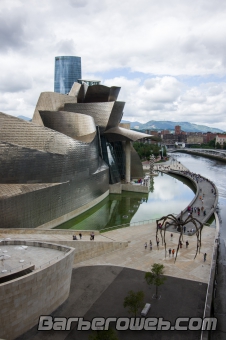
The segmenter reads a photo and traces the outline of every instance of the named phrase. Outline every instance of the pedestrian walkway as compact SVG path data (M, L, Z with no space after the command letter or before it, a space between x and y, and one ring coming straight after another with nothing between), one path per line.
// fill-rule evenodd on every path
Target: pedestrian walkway
M79 263L74 266L75 267L98 265L113 265L131 268L144 271L149 271L152 264L156 263L160 263L164 265L166 275L181 278L208 283L212 252L215 236L215 228L204 227L202 233L202 242L201 253L197 255L196 259L194 260L197 242L195 235L184 237L182 249L179 250L178 256L176 261L174 264L174 258L168 254L169 248L176 249L177 247L179 235L174 233L171 240L171 233L167 231L166 232L167 253L165 255L165 249L160 239L159 250L156 244L156 223L146 225L129 227L115 230L104 233L105 236L115 240L116 241L129 241L128 247ZM204 253L207 253L207 258L204 264L203 257ZM153 245L152 250L150 250L149 243L151 239ZM185 243L187 239L189 241L189 245L186 249ZM147 249L145 249L145 243L147 242Z
M218 201L218 193L217 189L214 184L207 179L198 174L193 173L188 170L183 164L173 158L163 164L160 166L155 166L158 171L175 174L185 177L191 180L194 184L196 188L196 194L193 200L188 207L184 207L186 208L176 217L185 221L191 215L197 220L202 223L207 223L209 219L215 211ZM195 225L190 221L186 226L184 232L190 235L194 234L196 231ZM166 229L169 231L174 232L178 232L174 223ZM199 223L197 223L197 227L200 227Z

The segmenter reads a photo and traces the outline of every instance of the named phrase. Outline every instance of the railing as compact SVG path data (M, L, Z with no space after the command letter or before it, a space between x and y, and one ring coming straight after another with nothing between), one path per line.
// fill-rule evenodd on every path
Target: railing
M155 221L159 219L163 216L159 217L158 217L154 219L143 220L141 221L123 224L110 227L106 228L100 230L100 233L104 233L104 232L122 228L135 226L147 224L155 222L157 222ZM172 213L172 215L176 216L179 214Z
M159 219L161 219L163 216L153 219L145 220L136 222L128 223L119 225L106 228L100 230L99 232L102 233L117 229L125 228L127 227L138 226L155 222ZM212 227L216 227L216 225L212 222L211 224L207 223L203 223L204 226ZM176 217L177 216L181 214L179 214L174 213L170 214Z

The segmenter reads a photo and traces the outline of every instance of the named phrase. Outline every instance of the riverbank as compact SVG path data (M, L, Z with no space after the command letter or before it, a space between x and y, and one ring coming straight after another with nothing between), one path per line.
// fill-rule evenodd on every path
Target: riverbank
M226 150L219 150L199 149L178 149L175 151L172 152L179 152L184 153L201 156L204 157L219 160L225 162L226 162Z

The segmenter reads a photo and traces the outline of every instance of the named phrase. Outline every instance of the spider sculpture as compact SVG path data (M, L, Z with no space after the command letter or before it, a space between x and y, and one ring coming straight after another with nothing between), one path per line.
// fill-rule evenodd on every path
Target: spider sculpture
M164 243L165 251L165 258L167 253L166 248L166 237L165 239L166 229L170 226L174 226L174 227L178 233L179 231L179 236L177 248L175 256L174 263L176 262L177 256L181 242L183 241L183 234L184 226L188 226L190 223L189 228L191 224L195 227L197 240L196 253L194 259L195 259L199 251L200 254L201 244L201 234L203 226L203 224L198 220L191 215L189 215L183 222L182 215L178 218L171 214L168 215L156 220L157 227L156 230L156 243L158 239L158 235L160 234L162 242L163 245Z

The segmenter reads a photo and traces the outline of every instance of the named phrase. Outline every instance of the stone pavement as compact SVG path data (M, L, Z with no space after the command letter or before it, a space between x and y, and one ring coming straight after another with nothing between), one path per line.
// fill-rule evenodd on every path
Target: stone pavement
M169 257L168 248L177 249L179 234L174 234L173 238L171 241L170 232L166 231L167 255L165 258L165 250L160 240L159 251L157 248L155 240L156 230L156 223L146 225L129 227L121 229L118 229L104 233L107 236L116 241L130 241L129 245L126 248L113 252L76 264L75 267L98 265L113 265L148 271L153 263L162 263L165 267L165 273L170 276L208 283L212 254L212 250L215 239L215 228L204 227L202 233L202 244L201 251L194 260L196 249L196 236L185 236L183 247L179 250L177 259L175 263L173 257ZM149 242L152 239L153 247L152 252L149 248ZM207 260L204 264L203 257L204 253L207 253ZM189 245L186 250L185 243L187 239L189 241ZM146 241L148 244L147 250L144 246Z
M144 278L144 272L126 268L110 266L93 266L73 269L70 294L65 303L52 313L53 318L58 317L84 317L84 320L91 320L95 317L132 317L123 306L124 299L127 295L129 290L138 291L143 291L145 297L143 301L151 303L151 308L148 313L147 317L153 318L160 317L171 322L173 326L177 317L202 317L204 308L207 285L204 283L193 281L168 277L164 285L159 288L161 299L151 299L155 291L155 286L148 286ZM125 331L118 331L117 335L120 340L127 340L140 339L144 340L155 339L167 340L171 338L177 340L185 339L192 340L200 339L200 331L156 331L146 330L132 331L129 330ZM70 330L66 331L37 331L37 325L16 340L88 340L90 331L76 331L77 324L74 321ZM187 326L188 322L183 322L183 326ZM111 323L111 327L114 328L114 323Z

